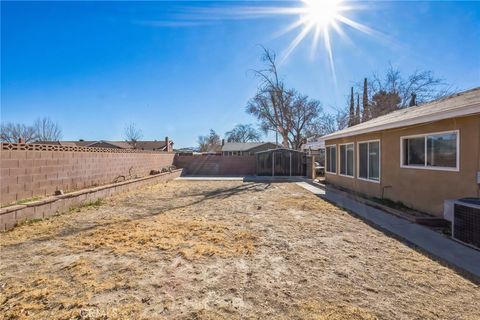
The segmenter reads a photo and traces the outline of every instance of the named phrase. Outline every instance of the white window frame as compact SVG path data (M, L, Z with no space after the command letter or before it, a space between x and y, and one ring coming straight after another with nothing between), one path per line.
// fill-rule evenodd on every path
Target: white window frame
M371 140L359 141L357 143L357 179L360 180L380 184L381 182L381 175L382 159L381 154L382 156L381 149L381 140L379 139L375 139ZM379 144L379 179L377 180L370 179L366 178L362 178L359 176L360 172L360 167L359 169L360 164L359 157L360 149L359 145L362 144L366 143L370 143L371 142L378 142ZM369 175L369 157L367 157L367 178ZM367 155L369 152L369 146L367 149Z
M353 142L348 142L350 143L346 143L338 144L338 165L337 163L338 169L338 175L344 177L351 178L355 178L355 148L355 143ZM341 148L339 148L343 145L347 146L349 145L353 145L353 157L352 161L354 162L353 165L353 175L341 174L341 165L340 167L341 161ZM345 153L345 168L347 168L347 158ZM347 151L347 148L345 148L345 151Z
M328 174L333 175L337 175L337 164L335 164L336 168L335 167L335 171L327 171L327 161L331 160L329 158L330 156L328 151L327 153L327 148L330 147L331 147L335 148L336 162L338 162L337 159L338 158L337 145L335 144L331 144L333 145L326 145L325 148L325 173Z
M406 136L400 136L400 168L411 169L431 170L442 171L447 171L460 172L460 130L456 129L458 130L454 130L435 132L431 132L423 134L412 135ZM443 134L447 134L450 133L456 133L456 167L448 167L428 166L427 163L428 158L427 147L427 137L429 136ZM404 149L403 146L403 140L407 139L416 138L420 137L424 137L425 141L425 161L424 165L405 165L403 162Z

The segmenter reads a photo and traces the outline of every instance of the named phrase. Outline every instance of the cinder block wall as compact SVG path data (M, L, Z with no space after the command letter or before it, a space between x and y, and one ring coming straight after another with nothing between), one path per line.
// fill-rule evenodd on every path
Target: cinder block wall
M123 175L126 179L145 176L149 174L151 170L160 170L165 167L173 164L174 153L148 152L107 152L103 149L85 148L79 150L93 149L89 151L47 151L25 150L7 150L2 146L0 164L0 203L3 205L38 196L45 196L53 194L57 190L71 191L93 186L97 186L123 180Z

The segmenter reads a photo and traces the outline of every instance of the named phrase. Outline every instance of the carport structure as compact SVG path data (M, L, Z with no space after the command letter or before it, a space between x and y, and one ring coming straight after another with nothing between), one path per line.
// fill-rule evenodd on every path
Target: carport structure
M259 176L305 176L306 172L306 164L305 153L300 151L283 148L279 148L258 152L256 154L256 174Z

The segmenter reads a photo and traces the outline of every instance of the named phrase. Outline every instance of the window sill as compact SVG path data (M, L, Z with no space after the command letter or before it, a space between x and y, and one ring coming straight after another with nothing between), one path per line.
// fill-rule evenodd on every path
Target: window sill
M374 180L370 179L362 178L357 177L358 180L369 182L374 183L380 184L380 180Z
M423 166L409 166L401 165L400 167L403 169L415 169L426 170L441 171L454 172L458 172L461 170L457 167L455 168L445 167L441 167Z

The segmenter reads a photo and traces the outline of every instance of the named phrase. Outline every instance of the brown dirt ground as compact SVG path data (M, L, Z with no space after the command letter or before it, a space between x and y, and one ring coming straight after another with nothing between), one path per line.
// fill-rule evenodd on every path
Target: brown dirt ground
M252 318L279 319L479 319L480 288L455 272L293 184L262 184L233 182L203 182L173 181L108 199L99 205L93 205L42 221L24 225L0 235L1 244L0 287L0 317L7 319L25 318L38 319L246 319Z

